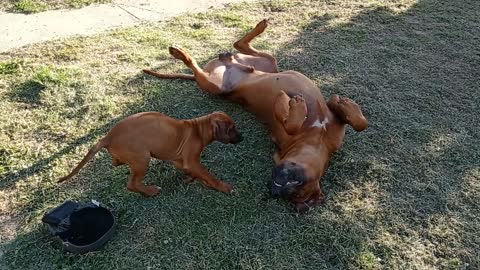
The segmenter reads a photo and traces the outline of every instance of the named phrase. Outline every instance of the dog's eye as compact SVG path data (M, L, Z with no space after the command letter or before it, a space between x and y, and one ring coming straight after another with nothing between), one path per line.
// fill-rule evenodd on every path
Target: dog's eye
M287 182L286 184L287 186L294 185L298 184L300 182L298 181L293 181L291 182Z
M278 182L273 181L273 184L277 187L282 187L282 185L277 183Z

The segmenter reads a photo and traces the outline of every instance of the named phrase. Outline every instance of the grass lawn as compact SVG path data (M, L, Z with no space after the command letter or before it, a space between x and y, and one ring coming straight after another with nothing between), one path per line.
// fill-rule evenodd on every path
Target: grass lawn
M0 0L0 10L9 12L22 13L35 13L55 9L76 8L80 8L91 4L98 3L108 3L112 0Z
M428 0L303 1L285 0L230 6L226 9L182 16L165 23L132 27L86 38L81 37L35 45L0 55L0 268L29 269L480 269L480 127L480 99L479 0L452 1ZM241 107L202 93L193 82L160 80L142 75L140 69L150 67L172 72L184 72L186 67L168 55L167 46L173 43L183 45L202 64L219 53L232 49L231 43L265 17L273 17L273 24L254 44L259 48L273 52L282 70L298 70L315 81L327 97L334 93L347 96L361 104L371 126L361 134L348 129L343 148L333 158L322 183L326 198L324 205L303 216L297 216L286 203L269 198L267 184L271 175L273 146L264 128ZM126 190L127 167L112 168L109 154L101 152L75 178L60 186L55 183L56 178L66 174L113 124L131 113L150 110L161 111L177 118L191 118L221 109L235 118L246 138L238 145L213 144L205 150L202 161L213 173L236 187L237 193L231 196L207 189L198 184L183 184L184 175L165 162L153 161L145 181L163 187L160 196L147 199ZM95 199L113 209L119 224L117 233L102 251L82 256L64 254L48 235L40 220L45 211L67 199L84 200Z

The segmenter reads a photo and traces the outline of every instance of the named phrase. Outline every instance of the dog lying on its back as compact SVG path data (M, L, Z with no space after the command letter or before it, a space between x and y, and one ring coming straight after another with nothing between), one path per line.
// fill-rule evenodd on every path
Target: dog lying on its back
M201 117L188 120L177 120L158 112L145 112L132 115L124 119L114 126L87 154L68 176L60 178L58 182L62 182L72 177L102 148L106 148L112 157L113 166L127 164L130 169L130 175L127 186L128 190L148 196L156 195L159 191L159 186L145 186L142 181L145 175L151 157L163 160L167 160L193 178L197 178L206 186L225 193L229 193L233 190L231 185L217 179L206 170L200 163L200 155L205 146L216 140L225 144L230 143L236 144L241 141L242 137L233 120L226 114L222 112L215 112Z

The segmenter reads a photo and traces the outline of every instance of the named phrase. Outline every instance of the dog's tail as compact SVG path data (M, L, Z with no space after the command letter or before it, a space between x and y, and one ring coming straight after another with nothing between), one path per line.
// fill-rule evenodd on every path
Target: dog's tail
M169 79L178 79L195 80L195 79L194 75L189 74L175 73L170 74L164 73L160 73L150 70L148 70L144 69L143 72L150 75L160 78Z
M86 163L95 156L95 154L101 150L103 148L108 145L108 143L105 138L99 141L96 145L92 147L86 155L77 166L73 169L71 173L66 176L59 178L58 183L60 183L66 180L67 180L79 172L80 169L83 168Z

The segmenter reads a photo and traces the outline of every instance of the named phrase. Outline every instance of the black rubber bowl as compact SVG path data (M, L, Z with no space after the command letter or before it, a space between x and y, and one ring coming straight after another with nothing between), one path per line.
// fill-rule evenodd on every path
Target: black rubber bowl
M92 204L82 205L72 202L67 202L54 209L45 215L43 220L47 225L50 231L61 243L66 250L76 254L83 254L92 251L96 251L102 248L105 244L114 234L116 222L115 218L109 210L103 207Z

